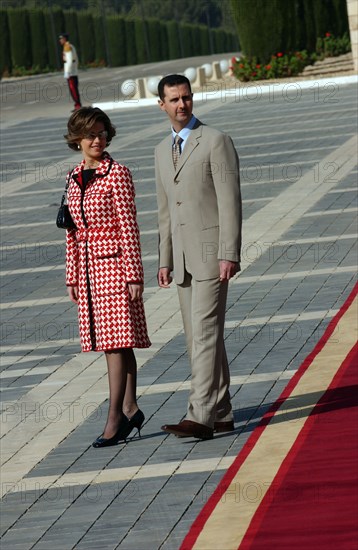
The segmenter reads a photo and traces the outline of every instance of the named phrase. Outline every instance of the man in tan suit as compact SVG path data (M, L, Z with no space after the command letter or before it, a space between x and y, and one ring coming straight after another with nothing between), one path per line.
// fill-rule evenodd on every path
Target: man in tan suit
M163 288L168 287L172 280L171 273L173 269L178 292L191 367L191 387L186 418L178 424L164 425L162 429L179 437L192 436L201 439L211 439L214 433L234 430L233 416L229 391L230 377L224 342L224 327L228 282L240 268L241 228L241 201L238 157L230 137L205 125L193 116L193 97L189 80L183 75L168 75L161 80L158 87L160 109L166 112L172 125L172 133L155 148L156 175L159 233L159 260L158 283Z

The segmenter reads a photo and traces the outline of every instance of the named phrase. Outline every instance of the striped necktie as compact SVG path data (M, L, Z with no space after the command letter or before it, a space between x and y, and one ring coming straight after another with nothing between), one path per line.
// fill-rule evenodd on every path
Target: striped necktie
M181 144L183 141L183 139L178 135L176 135L175 138L172 150L172 154L174 167L176 169L177 164L180 156L181 154Z

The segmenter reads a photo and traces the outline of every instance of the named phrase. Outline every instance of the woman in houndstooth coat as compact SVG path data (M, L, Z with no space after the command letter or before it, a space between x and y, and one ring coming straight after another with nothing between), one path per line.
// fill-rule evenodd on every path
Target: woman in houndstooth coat
M69 147L82 152L84 160L67 175L67 189L68 207L77 229L66 230L66 283L70 299L77 304L82 351L104 351L107 363L110 395L110 403L107 421L103 434L92 444L96 447L110 446L124 440L135 427L139 431L145 416L138 408L136 400L136 363L133 348L145 348L150 346L147 330L142 296L144 279L141 255L139 231L136 219L135 194L131 174L127 168L113 160L105 150L116 133L107 115L98 108L84 107L75 112L68 121L68 133L65 137Z

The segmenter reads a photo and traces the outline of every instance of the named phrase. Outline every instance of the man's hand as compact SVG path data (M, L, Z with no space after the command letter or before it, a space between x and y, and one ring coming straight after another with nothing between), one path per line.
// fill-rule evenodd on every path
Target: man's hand
M67 286L67 289L68 295L71 301L76 304L78 303L78 287L76 286Z
M219 261L220 273L220 281L229 280L237 273L238 269L238 262L234 262L225 260L221 260Z
M171 282L172 282L172 278L170 275L171 271L169 268L163 267L159 269L157 277L159 286L162 288L168 288Z

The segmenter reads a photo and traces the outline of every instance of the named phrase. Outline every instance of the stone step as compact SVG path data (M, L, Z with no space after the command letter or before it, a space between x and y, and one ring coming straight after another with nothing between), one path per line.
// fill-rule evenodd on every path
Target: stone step
M354 68L352 63L344 63L333 66L329 66L325 67L325 66L316 67L315 65L306 67L301 74L305 75L322 74L327 74L340 72L344 72L353 71L353 67Z
M328 57L322 60L316 61L315 65L317 66L324 65L334 65L339 64L343 62L349 62L353 63L353 59L351 51L346 54L343 54L339 56L335 57Z
M301 74L301 75L306 76L325 75L350 72L354 70L353 58L351 52L350 53L335 57L327 58L321 61L318 61L312 65L306 66Z

